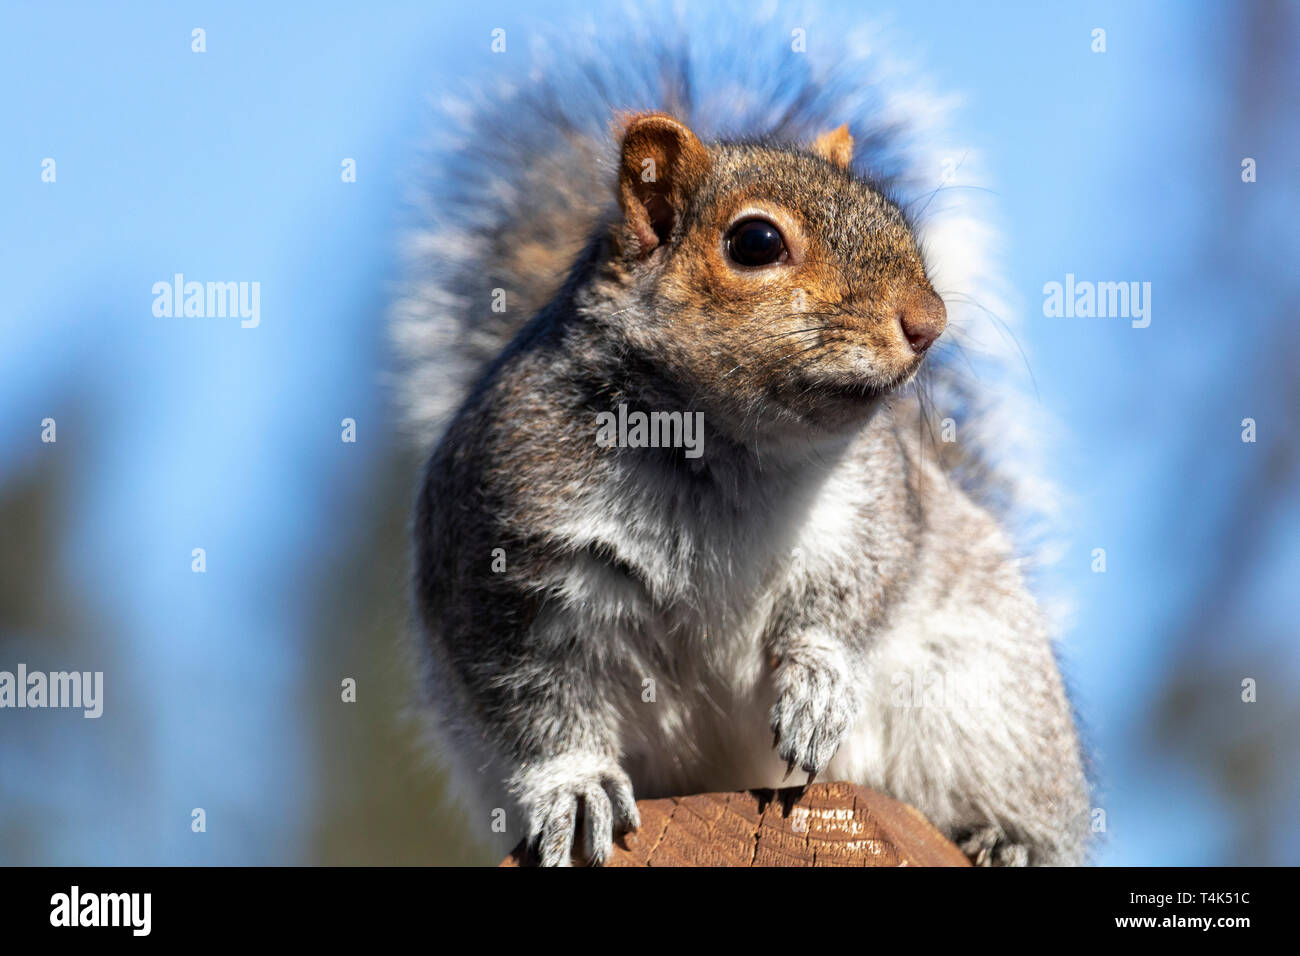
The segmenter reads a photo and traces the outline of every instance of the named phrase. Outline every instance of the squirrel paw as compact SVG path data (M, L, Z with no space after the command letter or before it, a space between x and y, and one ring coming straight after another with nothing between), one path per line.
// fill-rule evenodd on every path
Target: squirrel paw
M512 780L511 787L521 805L526 821L527 842L541 866L569 866L574 858L590 865L603 865L609 858L614 836L635 830L641 825L630 780L614 760L597 756L571 754L544 760L523 770Z
M851 683L842 670L823 661L810 662L788 657L778 665L775 676L779 697L771 712L771 727L779 757L787 763L787 776L798 766L809 775L808 784L826 767L853 725L857 709Z
M1029 852L1026 846L1011 842L998 826L987 826L959 836L957 841L959 846L975 866L986 867L1022 867L1029 865Z

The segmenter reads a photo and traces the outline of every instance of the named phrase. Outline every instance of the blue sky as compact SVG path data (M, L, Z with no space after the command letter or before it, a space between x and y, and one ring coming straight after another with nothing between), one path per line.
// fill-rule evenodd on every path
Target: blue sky
M493 26L524 36L537 20L561 19L585 6L486 2L472 7L443 4L7 4L0 33L0 107L7 147L1 152L0 487L55 453L75 456L61 551L89 606L111 609L103 650L152 718L139 727L63 727L58 738L83 757L64 769L0 735L25 772L0 784L0 801L40 798L62 809L46 852L51 862L280 862L303 855L313 755L296 714L300 658L311 650L308 567L349 541L350 518L374 451L392 440L382 382L384 311L399 273L393 258L419 148L428 134L425 100L492 66L486 40ZM1189 430L1179 402L1161 400L1216 372L1216 357L1195 317L1231 300L1213 287L1184 308L1202 247L1205 183L1234 173L1242 147L1224 141L1221 120L1231 109L1216 66L1232 49L1219 35L1220 8L1180 3L1050 4L823 4L828 15L850 23L864 9L941 90L962 95L954 125L980 152L996 192L1009 276L1026 315L1020 333L1044 407L1063 423L1058 472L1074 499L1074 543L1058 575L1079 608L1066 648L1107 774L1108 863L1213 863L1223 848L1187 837L1223 811L1203 782L1138 752L1132 742L1165 668L1160 632L1187 594L1181 569L1160 564L1162 530L1150 502L1164 495L1175 437ZM1042 284L1066 274L1153 282L1153 326L1045 320L1039 313ZM154 318L151 286L175 274L260 281L262 325ZM241 839L203 846L153 822L206 802L231 813L259 804ZM144 793L112 778L107 747L124 742L155 784ZM1226 402L1217 427L1231 431L1250 400L1250 383L1239 383L1241 402ZM1089 551L1102 544L1110 556L1110 574L1088 574ZM57 452L37 439L44 416L58 420ZM341 418L359 421L358 445L338 442ZM207 548L208 573L191 574L188 554ZM1106 28L1108 52L1090 53L1089 32ZM1218 489L1206 486L1188 499L1213 510ZM342 158L356 158L357 183L340 182ZM190 30L206 29L207 53L191 53ZM43 158L57 160L57 183L40 182ZM1281 547L1282 567L1296 568L1295 548ZM1209 438L1195 454L1215 458Z

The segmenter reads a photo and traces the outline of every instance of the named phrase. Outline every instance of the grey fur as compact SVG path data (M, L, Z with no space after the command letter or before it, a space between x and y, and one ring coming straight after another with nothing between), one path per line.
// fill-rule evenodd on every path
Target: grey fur
M443 389L460 401L428 464L415 520L416 588L427 703L443 759L485 838L491 808L506 808L510 828L500 847L526 837L546 864L605 860L612 836L638 825L632 798L781 785L790 769L873 786L919 808L981 864L1080 864L1086 857L1088 796L1076 734L1044 620L1027 588L1012 546L994 517L960 487L963 467L988 478L981 487L1009 488L972 448L961 462L942 461L915 425L924 415L911 392L886 394L858 429L792 435L756 408L743 427L661 368L652 285L615 281L605 227L608 164L563 122L551 130L575 164L531 207L515 192L469 232L450 279L408 300L400 342L418 354L420 301L449 312L471 309L473 264L486 274L501 267L503 246L530 234L542 213L567 237L578 227L590 238L563 287L539 276L556 266L544 261L486 280L545 303L526 327L476 325L461 318L440 341L461 357L449 382L417 358L409 390ZM672 449L597 448L594 415L620 401L648 409L705 409L705 455L697 462ZM875 217L912 228L886 197L894 178L858 188ZM516 167L520 183L558 161L543 149ZM442 410L417 413L434 434L449 417ZM889 149L884 133L868 137L870 156ZM738 164L750 155L740 146L715 148ZM492 570L496 548L505 554L505 570Z

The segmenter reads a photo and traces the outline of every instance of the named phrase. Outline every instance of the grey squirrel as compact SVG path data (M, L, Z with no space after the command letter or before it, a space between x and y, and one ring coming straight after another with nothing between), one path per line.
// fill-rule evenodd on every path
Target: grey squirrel
M710 43L741 51L722 68L700 66L700 50L622 38L605 53L573 53L463 110L464 133L442 162L446 182L426 212L434 223L417 244L416 280L394 323L411 415L434 446L418 496L413 531L420 682L435 745L476 825L504 849L525 838L544 865L605 861L615 837L638 826L635 798L782 786L792 772L869 785L918 808L981 865L1076 864L1086 860L1089 797L1077 733L1043 616L1026 586L1015 549L986 502L1016 494L974 440L949 447L926 438L934 413L914 383L921 370L945 416L974 409L950 363L930 356L951 312L931 281L943 264L920 238L922 212L902 205L910 179L900 129L882 113L857 60L822 69L793 54L773 57L737 37ZM504 809L505 833L490 831Z

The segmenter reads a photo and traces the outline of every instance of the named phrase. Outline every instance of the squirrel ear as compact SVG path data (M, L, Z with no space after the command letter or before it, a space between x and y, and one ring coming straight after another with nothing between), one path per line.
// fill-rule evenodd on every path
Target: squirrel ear
M813 152L833 165L842 169L847 169L852 161L854 143L847 124L843 124L839 128L822 134L816 138L812 145Z
M708 151L691 130L669 115L662 113L644 113L632 116L625 123L622 139L619 179L619 200L625 219L623 234L630 252L639 257L646 257L659 245L666 242L693 192L701 185L711 166Z

